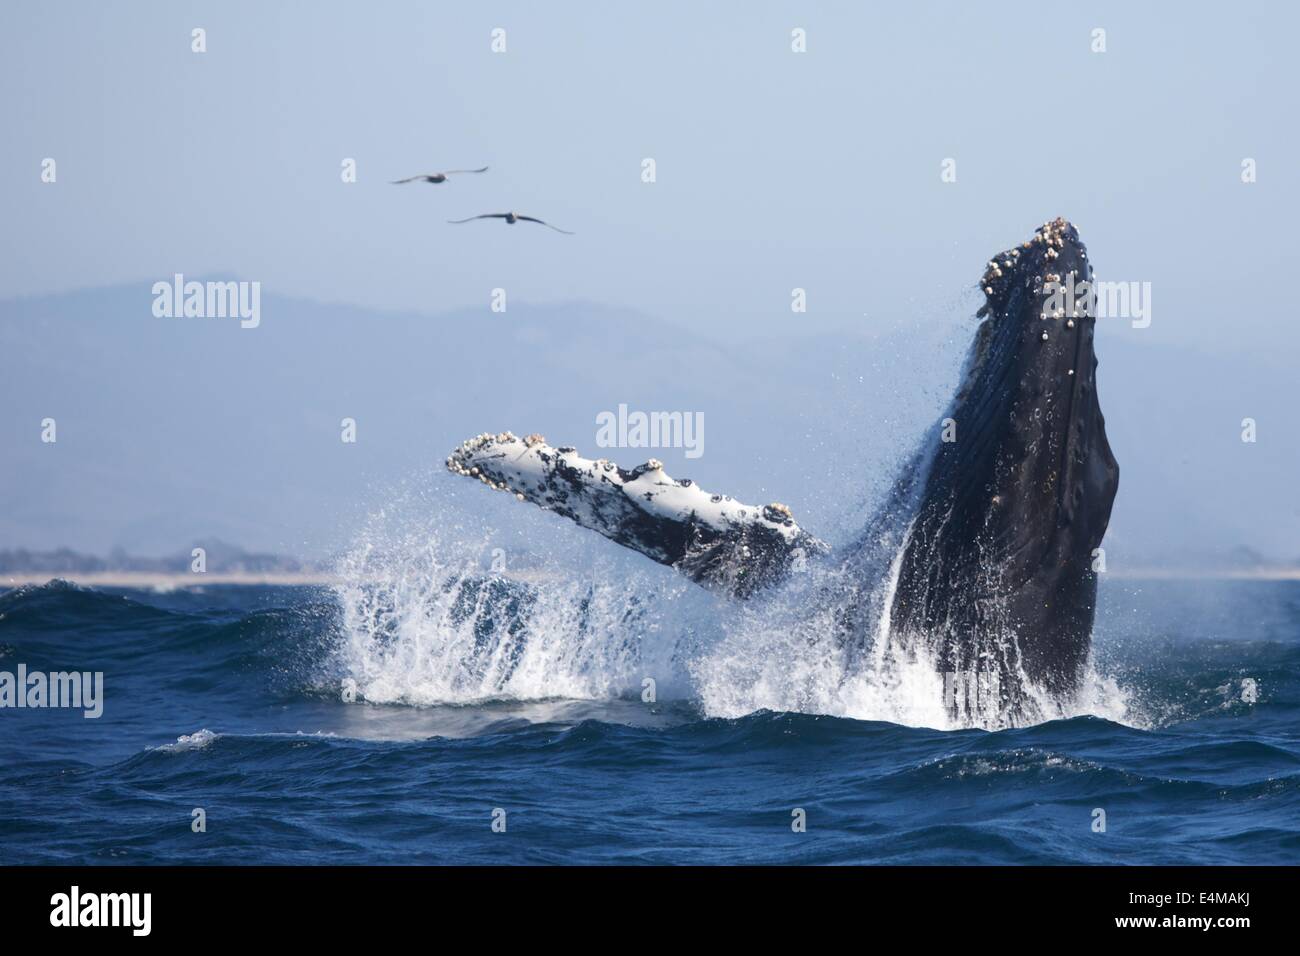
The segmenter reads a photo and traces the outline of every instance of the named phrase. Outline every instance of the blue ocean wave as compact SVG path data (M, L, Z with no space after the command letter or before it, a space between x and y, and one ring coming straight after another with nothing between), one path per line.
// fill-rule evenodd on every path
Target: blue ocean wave
M648 704L634 694L598 699L504 699L427 706L342 700L338 645L344 624L337 602L319 589L236 588L212 593L104 592L56 582L0 594L0 667L104 672L105 714L93 721L72 710L0 711L0 863L876 863L1300 863L1300 642L1245 632L1229 640L1184 633L1175 644L1099 632L1099 656L1140 677L1142 710L1164 717L1138 726L1087 715L1007 730L945 730L819 714L760 710L738 717L709 716L689 696ZM1270 600L1300 621L1294 585L1278 584ZM505 811L506 832L493 832L494 811ZM204 811L206 830L192 829L196 809Z

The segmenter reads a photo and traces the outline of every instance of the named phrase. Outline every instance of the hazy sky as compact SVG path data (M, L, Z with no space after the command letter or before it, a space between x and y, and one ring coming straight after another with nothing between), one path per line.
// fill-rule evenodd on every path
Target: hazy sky
M1232 349L1294 349L1300 335L1270 294L1291 253L1296 203L1295 40L1300 20L1292 4L982 4L752 3L23 3L10 0L0 13L1 163L0 289L7 297L187 273L231 272L281 294L423 311L484 303L495 286L529 302L584 299L633 307L716 334L912 322L976 280L984 260L1056 214L1076 220L1103 277L1153 282L1154 320L1147 339ZM443 220L513 207L578 232L574 237L491 222L449 227ZM490 174L439 186L386 184L414 172L488 163ZM808 289L808 314L791 315L790 289ZM57 160L58 184L39 182L43 158ZM1258 183L1240 183L1242 158L1257 160ZM207 30L207 53L190 52L192 27ZM341 183L341 161L357 160L359 182ZM791 52L792 28L807 30L807 53ZM943 159L957 160L957 183L940 182ZM507 53L491 52L491 30L506 30ZM657 183L641 182L641 161L656 160ZM1106 29L1106 53L1090 51L1095 27Z
M630 309L719 342L851 333L927 342L974 308L973 287L988 257L1058 214L1077 222L1101 278L1152 283L1151 326L1101 321L1102 402L1122 466L1120 528L1146 518L1169 541L1201 505L1223 544L1256 541L1286 556L1300 523L1293 492L1296 428L1289 388L1300 347L1300 326L1286 290L1297 218L1296 7L1282 4L800 3L27 3L9 0L0 9L0 322L41 315L12 299L108 286L138 288L143 318L155 280L217 273L261 282L266 302L304 299L433 314L484 309L496 287L517 303ZM116 453L113 505L94 505L101 527L86 543L146 540L119 530L132 523L170 535L134 478L167 462L130 458L92 397L68 410L70 436L95 430L104 450L83 449L86 477ZM21 446L11 487L27 501L19 544L76 543L85 521L52 491L41 449ZM0 384L5 442L22 442L89 355L50 360L67 381L37 374L22 396ZM549 428L547 421L484 421L466 396L451 393L433 412L436 441L490 427ZM140 369L185 346L147 326L113 325L111 342ZM773 388L827 395L824 366L815 360L773 370ZM701 475L731 481L744 465L716 427ZM491 221L449 226L444 220L509 209L542 217L577 235ZM627 400L618 390L563 397L567 424ZM437 186L387 184L417 172L489 164L491 172ZM360 394L388 385L383 361L340 373L339 386ZM212 380L242 389L239 349L262 332L237 332ZM1264 455L1245 464L1236 432L1243 415L1259 418ZM260 519L243 498L221 504L239 536ZM131 415L171 399L137 377ZM314 408L320 440L333 442L339 408ZM293 404L271 371L258 400ZM43 351L61 329L9 339ZM439 375L436 340L422 356L431 383ZM319 359L308 336L282 354ZM791 313L792 288L807 289L808 312ZM917 368L916 390L935 389L933 368ZM228 456L242 468L240 432L230 431ZM319 498L350 494L348 471ZM218 526L212 515L195 513L193 534ZM205 29L207 53L191 52L192 29ZM793 29L805 29L807 53L791 52ZM40 181L45 158L57 162L57 183ZM342 161L355 159L359 181L342 182ZM1255 160L1258 182L1242 183L1244 158ZM643 159L655 159L657 182L642 182ZM941 163L956 160L957 182L941 181ZM505 29L506 53L491 51L495 28ZM1094 29L1105 29L1106 52L1093 53ZM400 416L410 389L383 407ZM112 315L134 314L119 290ZM282 527L265 543L298 542ZM188 342L225 333L185 329ZM688 407L670 388L665 407Z

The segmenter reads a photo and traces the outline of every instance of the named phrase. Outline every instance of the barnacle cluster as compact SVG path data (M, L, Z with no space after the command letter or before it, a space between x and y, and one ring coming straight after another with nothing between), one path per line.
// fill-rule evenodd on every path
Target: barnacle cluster
M476 456L492 446L516 443L520 441L513 433L507 431L498 434L482 433L463 442L446 460L446 467L451 472L462 476L475 478L488 487L501 491L511 491L506 482L494 480L475 463ZM529 448L538 443L532 439L541 440L541 436L531 435L523 441ZM522 494L516 493L516 498L521 501L525 499Z

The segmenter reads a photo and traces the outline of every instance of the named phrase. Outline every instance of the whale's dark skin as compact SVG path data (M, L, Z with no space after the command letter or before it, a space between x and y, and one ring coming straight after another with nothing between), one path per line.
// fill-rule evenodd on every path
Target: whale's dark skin
M841 568L821 596L825 605L839 609L837 632L847 654L859 654L881 639L907 655L925 646L945 680L950 711L1026 712L1026 682L1053 699L1065 699L1078 688L1089 655L1097 586L1094 560L1107 526L1118 483L1118 468L1106 438L1096 387L1095 322L1085 298L1073 309L1050 296L1057 283L1091 281L1091 267L1074 226L1059 219L1044 224L1030 241L996 256L980 281L986 300L965 376L944 421L904 471L883 508L854 543L828 558ZM829 549L794 523L788 508L775 504L759 509L734 503L725 519L708 523L709 502L732 501L664 476L657 461L627 472L608 462L582 460L573 449L550 449L538 435L522 441L504 432L470 439L448 458L449 469L558 513L678 570L701 584L743 599L774 586L811 556L821 560ZM628 483L647 474L660 476L648 487Z
M1091 279L1091 267L1074 226L1058 219L1017 250L999 254L982 281L987 300L968 379L949 412L956 441L941 442L929 471L901 562L890 615L891 635L919 635L930 642L945 675L959 675L956 693L971 685L973 674L990 675L1004 700L1017 687L1016 668L1055 698L1076 689L1090 651L1097 585L1094 553L1101 545L1118 485L1118 467L1107 440L1096 387L1095 320L1083 301L1075 312L1054 313L1046 290L1073 271L1076 283Z

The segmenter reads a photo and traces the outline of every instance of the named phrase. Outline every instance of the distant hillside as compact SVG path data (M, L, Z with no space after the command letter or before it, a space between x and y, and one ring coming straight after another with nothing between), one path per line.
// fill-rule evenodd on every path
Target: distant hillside
M113 572L188 574L192 571L192 551L156 558L133 556L119 549L103 557L79 552L65 547L49 551L34 551L26 549L0 549L0 575L46 573L59 576ZM204 540L194 546L203 548L206 569L208 573L231 574L297 573L316 569L294 558L270 554L252 554L219 541Z
M975 323L961 306L890 337L833 336L712 340L659 319L582 302L538 308L512 298L505 314L478 309L439 314L391 313L263 295L261 327L244 330L231 320L153 317L149 281L127 286L0 303L0 497L0 547L44 552L63 546L94 554L169 555L179 543L214 536L243 543L256 554L293 554L312 560L346 548L366 514L387 506L395 488L450 481L441 464L453 445L483 430L541 431L552 441L595 452L596 415L626 402L632 409L699 411L706 417L704 456L687 459L682 449L608 449L608 455L629 464L657 456L671 473L747 501L788 503L805 526L831 539L851 534L922 432L946 405ZM1266 555L1294 555L1300 535L1300 504L1293 492L1300 424L1290 414L1292 373L1271 356L1250 360L1164 348L1124 326L1099 333L1099 389L1122 478L1107 546L1110 566L1167 565L1201 554L1218 555L1244 544ZM1240 421L1255 416L1260 440L1241 443ZM39 440L44 418L57 420L57 444ZM342 419L356 419L357 443L340 441ZM482 492L464 482L465 501Z

